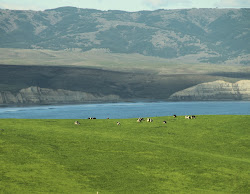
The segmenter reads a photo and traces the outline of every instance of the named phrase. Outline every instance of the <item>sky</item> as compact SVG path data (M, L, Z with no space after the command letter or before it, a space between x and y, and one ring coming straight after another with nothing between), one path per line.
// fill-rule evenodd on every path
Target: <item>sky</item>
M103 10L121 10L133 12L134 11L146 10L167 9L172 9L195 8L250 8L250 0L0 0L0 8L3 9L28 10L41 10L57 8L57 7L70 6L81 8L87 8Z

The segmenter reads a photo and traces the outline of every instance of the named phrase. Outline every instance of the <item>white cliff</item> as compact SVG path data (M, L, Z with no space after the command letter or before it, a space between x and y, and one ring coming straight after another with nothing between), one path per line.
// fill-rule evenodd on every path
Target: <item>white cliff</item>
M0 92L0 104L64 104L75 103L96 102L113 101L117 101L120 99L118 95L97 96L89 93L78 91L72 91L60 89L55 90L33 86L28 88L22 89L16 94L6 91Z
M220 80L217 80L217 81L199 84L195 86L191 87L175 93L170 96L169 100L182 101L180 100L187 101L200 101L207 100L205 101L214 100L250 100L250 80L242 80L235 83L231 83Z

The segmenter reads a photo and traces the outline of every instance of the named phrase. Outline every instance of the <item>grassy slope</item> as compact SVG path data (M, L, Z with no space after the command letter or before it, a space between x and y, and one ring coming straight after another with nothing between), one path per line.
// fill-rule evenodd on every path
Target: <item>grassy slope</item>
M146 56L137 54L108 53L99 49L91 51L84 52L76 51L58 51L46 50L24 49L18 49L0 48L0 64L11 65L28 65L35 66L33 65L42 66L61 66L80 67L84 67L99 68L107 70L122 71L128 72L135 71L141 71L154 72L162 74L207 74L219 72L250 72L250 68L246 66L237 64L238 65L225 65L209 64L205 63L205 64L190 62L187 60L183 60L167 59L163 58Z
M121 126L116 126L116 120L80 120L81 125L77 126L73 124L75 120L30 120L0 119L0 127L5 130L0 132L0 192L9 193L59 192L72 193L117 193L164 193L168 192L191 193L208 193L212 192L231 193L249 193L250 165L250 138L249 134L250 116L200 116L195 120L186 120L182 117L162 117L154 118L154 123L137 123L135 119L120 119ZM168 124L163 124L162 120L167 120Z

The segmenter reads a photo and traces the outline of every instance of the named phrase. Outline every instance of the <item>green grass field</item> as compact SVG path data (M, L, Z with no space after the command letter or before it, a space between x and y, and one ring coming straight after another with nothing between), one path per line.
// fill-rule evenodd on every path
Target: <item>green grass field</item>
M74 125L74 120L48 120L0 119L0 135L0 193L98 193L213 193L250 193L250 116L199 116L195 119L187 120L182 115L176 118L170 117L160 117L154 118L152 123L143 122L137 124L136 119L102 120L78 120L82 125ZM115 125L118 120L122 124L119 126ZM167 124L162 124L163 120L167 120Z

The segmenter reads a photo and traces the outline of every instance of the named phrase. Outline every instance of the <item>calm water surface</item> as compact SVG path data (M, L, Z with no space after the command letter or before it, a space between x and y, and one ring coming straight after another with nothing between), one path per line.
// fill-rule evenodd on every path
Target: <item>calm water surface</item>
M121 118L156 117L154 116L170 116L174 114L179 115L250 115L250 102L237 102L232 102L153 102L147 103L143 102L133 103L116 103L94 104L71 105L55 106L44 106L32 107L0 108L0 118L15 118L38 119L85 119L89 117L95 117L98 119L104 119L108 118L112 119Z

